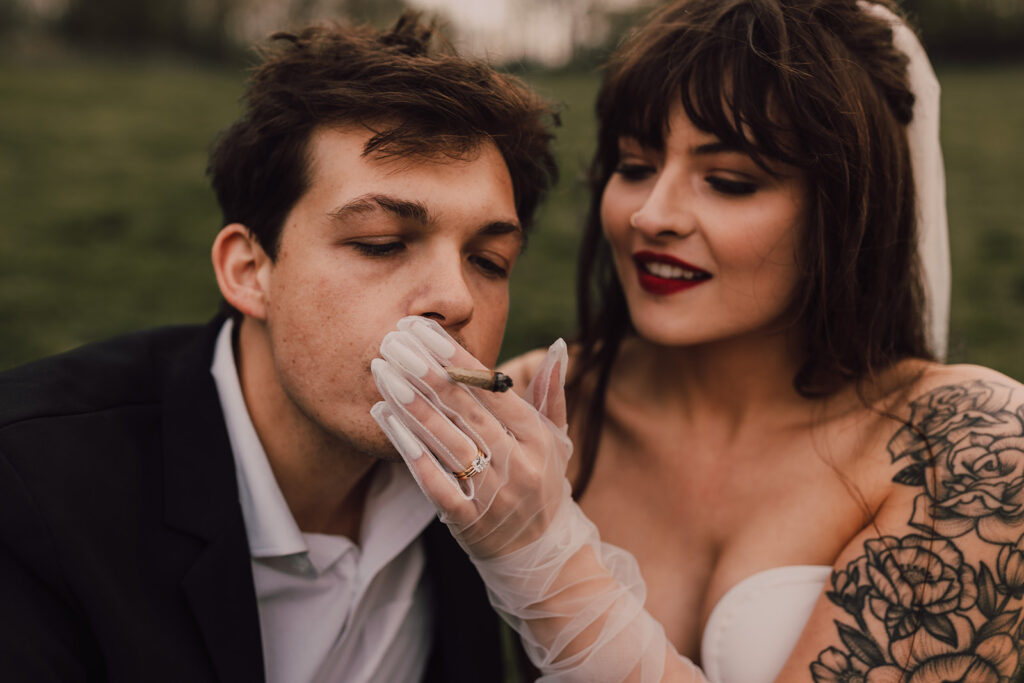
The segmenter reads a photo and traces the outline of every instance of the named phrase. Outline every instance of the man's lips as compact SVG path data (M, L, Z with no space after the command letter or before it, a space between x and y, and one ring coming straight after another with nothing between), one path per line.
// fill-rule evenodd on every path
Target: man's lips
M659 295L670 294L694 287L710 279L711 274L693 265L672 256L648 251L640 251L633 255L641 288L650 293Z

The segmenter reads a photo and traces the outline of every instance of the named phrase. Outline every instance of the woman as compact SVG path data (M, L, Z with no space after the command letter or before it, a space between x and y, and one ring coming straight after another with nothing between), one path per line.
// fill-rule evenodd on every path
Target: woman
M515 361L506 369L520 386L535 376L527 395L543 419L520 400L447 383L443 366L474 366L473 360L426 320L406 320L385 340L374 371L385 400L373 412L486 580L495 606L522 635L533 661L552 680L691 680L704 674L719 683L783 680L1017 680L1022 673L1024 566L1024 386L989 369L939 365L945 320L942 276L922 278L917 253L941 252L941 169L933 141L913 142L936 119L934 83L907 73L907 52L921 51L887 4L831 0L680 0L656 13L630 37L611 63L598 103L600 132L593 176L594 198L581 259L581 338L568 360L559 347ZM559 430L566 412L558 389L568 361L571 436L578 457ZM579 504L572 503L561 475L566 462Z

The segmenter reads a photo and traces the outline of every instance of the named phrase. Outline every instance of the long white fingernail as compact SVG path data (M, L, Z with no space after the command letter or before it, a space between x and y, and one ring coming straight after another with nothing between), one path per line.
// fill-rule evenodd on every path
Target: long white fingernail
M403 424L393 415L389 415L387 420L393 434L399 443L396 446L401 454L413 460L419 459L423 452L419 444L413 436Z
M560 365L560 372L559 383L564 387L566 378L568 362L568 357L567 346L563 338L559 338L554 342L550 348L552 350L557 354L557 358Z
M371 364L371 369L375 377L394 398L403 404L408 404L415 400L416 395L412 386L389 366L386 361L379 359L375 359Z
M387 354L404 369L411 374L417 377L424 377L427 373L429 368L425 360L418 355L415 350L402 340L399 335L404 334L399 332L389 334L384 346Z
M449 359L455 355L456 348L449 340L442 336L428 324L422 321L418 321L410 326L412 333L431 351L440 357L445 359Z

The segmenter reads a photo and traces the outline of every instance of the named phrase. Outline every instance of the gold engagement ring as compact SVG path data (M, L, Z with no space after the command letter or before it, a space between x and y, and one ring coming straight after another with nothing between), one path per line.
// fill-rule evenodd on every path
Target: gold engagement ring
M467 468L460 472L453 471L452 473L458 480L467 480L484 471L489 463L489 457L478 449L477 456Z

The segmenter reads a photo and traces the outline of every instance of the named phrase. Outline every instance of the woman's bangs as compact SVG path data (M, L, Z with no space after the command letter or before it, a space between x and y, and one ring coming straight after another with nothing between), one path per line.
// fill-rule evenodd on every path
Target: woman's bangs
M699 52L693 52L693 59L686 66L685 72L680 75L677 93L686 114L695 127L718 138L723 144L745 151L752 147L752 143L744 133L743 123L744 113L737 105L742 106L743 102L738 102L734 96L733 80L724 76L733 72L736 56L726 54L723 42L720 40Z
M628 137L651 149L662 149L669 125L669 113L675 103L681 103L687 116L697 128L715 136L724 143L747 154L766 170L771 171L771 160L799 166L796 138L785 107L777 95L781 90L778 67L750 49L736 35L729 35L720 26L708 31L689 30L672 36L672 45L648 49L621 65L602 93L600 110L604 131L615 138Z
M616 145L619 138L632 138L644 147L659 150L663 148L668 119L672 89L663 79L651 77L658 71L652 71L646 64L634 62L617 73L615 78L608 81L599 101L599 114L604 132L610 142Z
M696 57L681 93L682 103L687 115L696 127L715 136L724 143L745 153L767 171L772 172L773 161L793 166L801 166L796 134L786 105L780 99L779 69L751 50L736 50L734 45L729 50L726 41L719 41L717 50Z

